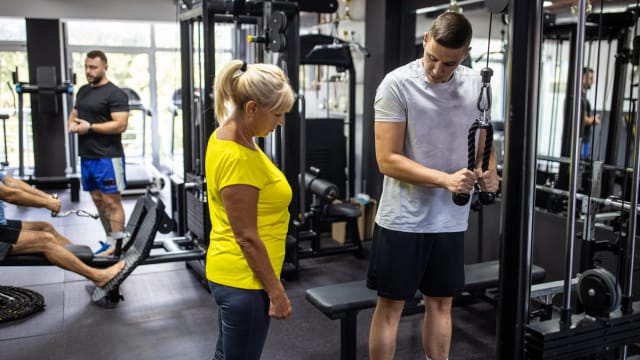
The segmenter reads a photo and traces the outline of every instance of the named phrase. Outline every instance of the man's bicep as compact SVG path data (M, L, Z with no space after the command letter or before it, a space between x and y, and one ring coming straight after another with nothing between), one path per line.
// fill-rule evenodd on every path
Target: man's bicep
M406 123L401 122L375 121L375 141L376 157L378 162L383 161L390 156L396 154L402 154L403 152Z
M127 111L123 111L125 112L112 112L111 115L112 121L116 122L117 123L122 127L122 131L125 131L128 125L129 112Z
M375 128L376 150L380 145L380 150L398 153L402 153L403 148L406 123L401 122L375 121Z

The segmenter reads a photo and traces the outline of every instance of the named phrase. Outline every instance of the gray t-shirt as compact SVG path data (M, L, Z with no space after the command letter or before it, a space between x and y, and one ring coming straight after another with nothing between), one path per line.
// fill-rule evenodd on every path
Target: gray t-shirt
M447 83L430 83L427 79L421 58L400 67L386 75L377 90L374 106L376 122L406 122L404 154L409 158L427 167L449 173L453 173L467 166L467 141L469 128L480 113L477 107L477 101L482 85L479 72L460 65ZM415 233L434 233L467 231L469 206L457 206L452 201L452 193L443 188L430 188L409 184L385 175L383 183L383 189L376 217L376 224L391 230Z

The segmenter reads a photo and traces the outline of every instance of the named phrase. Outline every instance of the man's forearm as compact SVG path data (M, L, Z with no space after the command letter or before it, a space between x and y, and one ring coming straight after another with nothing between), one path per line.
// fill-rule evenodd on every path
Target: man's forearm
M76 112L74 111L72 111L69 116L68 119L68 129L71 129L73 127L75 120L77 117Z
M21 190L33 196L37 197L48 198L52 196L32 186L17 178L6 176L3 182L8 186L16 188Z
M40 196L37 196L25 191L21 188L17 187L13 187L4 182L5 188L2 192L2 200L15 205L21 206L41 208L54 208L52 201L58 201L50 197L48 198Z

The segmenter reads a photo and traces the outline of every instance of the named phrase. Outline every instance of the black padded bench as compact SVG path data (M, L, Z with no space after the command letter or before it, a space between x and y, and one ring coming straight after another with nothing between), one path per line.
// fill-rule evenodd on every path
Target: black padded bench
M377 293L367 288L365 280L351 282L306 289L305 298L331 320L341 319L341 360L347 360L356 359L357 321L358 312L365 309L375 308L377 299ZM465 265L465 292L472 293L478 293L490 288L498 287L499 277L499 262L495 260L480 263ZM545 270L538 266L532 265L532 283L538 283L543 281L545 276ZM418 303L422 298L422 294L418 291L413 299Z

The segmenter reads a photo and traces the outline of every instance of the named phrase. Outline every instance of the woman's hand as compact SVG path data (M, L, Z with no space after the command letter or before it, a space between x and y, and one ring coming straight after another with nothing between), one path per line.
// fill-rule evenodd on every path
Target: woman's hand
M282 293L274 297L270 298L269 316L281 320L286 320L290 315L292 311L291 304L285 292L283 290Z

